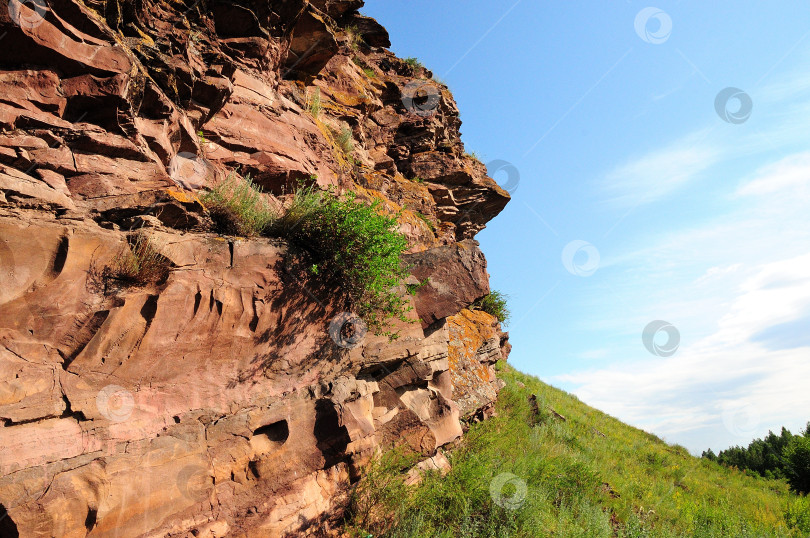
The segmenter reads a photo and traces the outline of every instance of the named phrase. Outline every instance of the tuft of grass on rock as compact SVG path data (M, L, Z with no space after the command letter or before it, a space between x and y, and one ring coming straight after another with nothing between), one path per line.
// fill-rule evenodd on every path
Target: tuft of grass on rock
M420 212L414 210L414 214L426 224L432 232L436 232L436 227L435 225L427 216Z
M489 294L475 301L471 308L481 310L488 313L497 318L500 323L507 323L510 317L511 313L508 307L507 302L508 296L498 291L491 291Z
M311 93L307 90L306 106L308 111L313 118L318 118L322 109L320 90L321 89L316 87Z
M345 128L340 131L334 134L335 141L340 149L346 156L350 156L354 150L354 145L352 137L353 135L351 129Z
M419 70L424 68L424 66L417 58L413 57L409 57L404 59L404 62L409 66L415 71Z
M143 232L139 231L132 236L127 247L115 257L106 272L107 276L114 279L130 285L141 285L159 282L165 279L169 272L171 263L167 258L160 253L159 247L152 238Z
M205 194L200 198L207 209L218 232L225 234L250 237L262 234L274 219L275 213L263 197L261 189L252 182L249 176L242 178L231 175L227 179Z
M347 43L350 49L354 51L357 51L363 42L363 38L361 33L356 25L352 25L344 28L345 34L346 32Z

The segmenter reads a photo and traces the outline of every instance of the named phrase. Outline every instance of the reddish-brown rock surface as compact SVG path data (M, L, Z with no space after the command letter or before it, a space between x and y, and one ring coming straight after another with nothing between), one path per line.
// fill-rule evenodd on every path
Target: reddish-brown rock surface
M473 237L510 199L462 149L457 109L447 88L388 52L388 33L374 20L357 14L362 0L196 2L3 1L0 10L0 456L0 536L280 536L327 531L335 525L363 465L374 452L400 442L424 456L424 468L437 468L438 449L462 435L461 418L486 414L498 390L490 365L509 353L505 337L491 315L462 310L489 290L486 262ZM283 241L217 236L196 193L232 174L249 175L271 195L282 197L302 179L385 202L409 240L414 286L422 283L410 300L423 323L401 323L396 341L369 333L356 346L336 345L329 326L344 319L337 300L294 272L295 258ZM135 228L143 228L169 263L169 273L152 285L126 286L104 272L121 257Z

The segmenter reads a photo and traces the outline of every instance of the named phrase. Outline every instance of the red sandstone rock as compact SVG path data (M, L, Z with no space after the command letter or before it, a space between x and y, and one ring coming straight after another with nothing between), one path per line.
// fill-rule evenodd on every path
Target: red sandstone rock
M447 469L438 449L461 436L460 419L490 407L497 390L489 365L508 354L508 342L491 319L457 313L489 290L485 259L471 237L504 207L509 198L462 149L458 111L449 92L389 53L388 33L374 21L357 13L362 0L294 0L267 6L252 2L189 8L181 4L58 0L37 12L30 2L13 9L1 4L0 139L0 513L0 534L27 536L276 536L309 533L333 527L364 464L374 452L401 442L424 457L424 467ZM415 282L426 281L412 300L422 323L399 323L397 341L369 334L354 348L336 346L327 328L341 311L330 294L313 295L309 283L288 271L291 254L282 240L225 238L207 232L207 218L196 192L217 183L231 173L248 174L267 191L280 196L303 180L357 191L362 199L381 198L409 240ZM107 270L128 250L128 229L144 228L167 260L168 276L157 282L128 287ZM413 86L432 85L430 107L408 101ZM348 130L355 150L348 156L336 141L336 133ZM364 38L353 51L345 28L353 26Z

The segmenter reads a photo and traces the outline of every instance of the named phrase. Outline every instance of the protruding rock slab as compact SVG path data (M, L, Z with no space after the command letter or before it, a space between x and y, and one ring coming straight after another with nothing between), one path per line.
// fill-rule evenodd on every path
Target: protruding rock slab
M441 319L450 316L469 306L477 299L489 294L489 284L485 258L479 247L478 242L473 240L465 240L456 244L431 249L410 255L406 258L406 262L412 265L411 273L420 283L415 296L415 307L424 329Z

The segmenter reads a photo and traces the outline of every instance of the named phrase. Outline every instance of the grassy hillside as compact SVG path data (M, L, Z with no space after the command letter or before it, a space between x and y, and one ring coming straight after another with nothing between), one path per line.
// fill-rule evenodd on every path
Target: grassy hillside
M573 396L505 366L499 374L508 383L498 399L498 417L472 426L461 444L448 455L453 468L445 477L429 473L419 487L405 487L396 477L408 458L392 452L373 464L356 492L350 530L356 536L491 536L638 537L657 536L737 537L758 536L810 536L810 499L790 494L786 482L754 477L690 455L684 447L668 445L655 436L629 426L579 401ZM528 398L534 393L539 414Z

